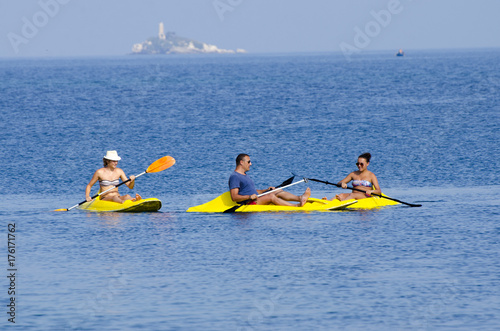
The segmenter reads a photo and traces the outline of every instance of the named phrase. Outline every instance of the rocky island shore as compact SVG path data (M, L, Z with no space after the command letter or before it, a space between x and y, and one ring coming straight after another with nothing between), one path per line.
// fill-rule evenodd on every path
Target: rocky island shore
M191 39L179 36L174 32L168 32L165 34L163 30L163 23L160 23L159 28L159 33L157 37L152 37L141 43L134 44L132 48L132 54L192 54L201 53L224 54L247 53L244 49L229 50L227 49L221 49L216 46Z

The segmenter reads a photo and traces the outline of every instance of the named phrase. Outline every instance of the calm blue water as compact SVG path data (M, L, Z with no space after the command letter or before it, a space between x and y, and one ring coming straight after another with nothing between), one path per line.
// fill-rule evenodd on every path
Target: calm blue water
M348 62L339 54L138 57L18 60L0 60L0 186L3 190L0 206L3 257L1 278L2 328L8 326L7 231L9 222L16 224L16 326L21 329L54 330L495 330L500 327L500 226L499 221L500 169L500 50L430 52L416 51L401 59L382 53L364 54ZM420 209L397 206L374 211L297 214L185 214L188 207L208 201L226 190L237 153L245 152L253 156L251 174L259 188L278 185L292 173L336 182L353 170L357 155L369 151L373 156L370 166L386 194L404 201L424 204ZM122 157L120 165L128 175L142 173L151 162L167 154L178 160L170 170L141 176L132 192L163 200L162 212L150 214L96 214L77 211L57 213L50 210L69 207L83 200L85 187L107 150L116 149ZM310 182L314 198L341 192L335 187ZM306 185L296 185L290 191L301 194Z

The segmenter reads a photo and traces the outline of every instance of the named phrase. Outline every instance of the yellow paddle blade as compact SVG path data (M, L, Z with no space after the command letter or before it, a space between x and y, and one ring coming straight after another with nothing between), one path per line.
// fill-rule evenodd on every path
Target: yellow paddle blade
M159 172L164 170L174 165L176 161L173 157L169 156L165 156L153 162L148 168L147 167L146 173Z
M53 210L56 211L68 211L68 209L64 208L60 209Z

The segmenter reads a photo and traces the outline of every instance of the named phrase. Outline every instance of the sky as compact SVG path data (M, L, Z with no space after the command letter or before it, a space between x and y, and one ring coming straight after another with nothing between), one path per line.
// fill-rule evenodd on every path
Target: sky
M172 31L179 35L227 49L243 48L251 53L332 52L396 51L400 50L466 48L500 48L500 0L257 0L0 0L0 58L72 56L112 56L130 54L132 46L158 34L158 24L163 21L166 31Z

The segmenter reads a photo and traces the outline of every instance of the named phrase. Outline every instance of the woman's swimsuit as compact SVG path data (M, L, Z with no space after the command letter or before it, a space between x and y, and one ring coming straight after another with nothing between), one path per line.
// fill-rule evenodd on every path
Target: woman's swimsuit
M353 180L352 184L353 186L354 187L359 186L370 187L370 188L372 187L372 183L366 180Z
M119 184L119 179L117 179L112 181L104 180L99 180L100 185L105 187L110 186L118 186Z
M101 187L114 186L118 186L119 184L119 179L117 179L112 181L104 180L99 180L99 183ZM109 192L107 193L99 196L100 201L101 200L106 196L108 196L110 194L110 196L112 196L119 192ZM101 190L101 188L99 191L100 194Z

